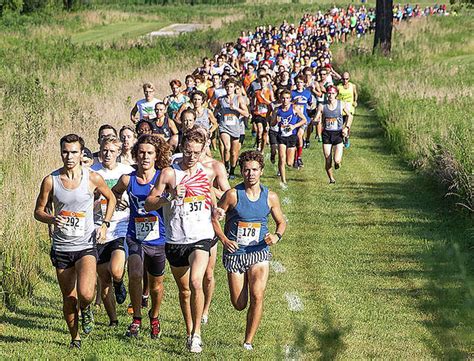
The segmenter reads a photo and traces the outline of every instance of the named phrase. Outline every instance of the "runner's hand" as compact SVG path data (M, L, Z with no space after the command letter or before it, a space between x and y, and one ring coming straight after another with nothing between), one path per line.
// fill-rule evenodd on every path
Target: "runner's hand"
M221 240L223 244L226 249L227 250L231 253L233 253L239 249L238 243L234 241L228 240L230 239L224 239L226 240Z
M129 207L129 203L124 199L121 199L117 202L115 210L116 209L118 211L123 211L127 208Z
M107 228L105 224L102 224L97 231L97 243L100 244L104 244L106 240L106 236Z
M54 217L54 225L59 228L60 228L65 226L67 222L67 217L62 216L58 215Z
M277 235L268 233L265 236L264 240L266 244L270 246L276 244L278 241L279 240Z
M223 209L219 207L215 207L213 210L213 217L219 219L217 220L221 221L225 218L225 214L226 214L224 210Z
M343 137L347 137L348 133L348 128L344 128L343 127L342 132Z

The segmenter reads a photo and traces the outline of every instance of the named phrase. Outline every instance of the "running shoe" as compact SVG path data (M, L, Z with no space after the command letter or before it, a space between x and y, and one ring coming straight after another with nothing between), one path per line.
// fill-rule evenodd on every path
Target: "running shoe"
M305 147L307 149L311 148L310 147L310 141L308 140L306 140Z
M81 349L81 340L72 340L69 345L69 349Z
M118 320L113 320L109 322L109 327L117 327L118 325Z
M299 158L298 160L299 164L299 168L300 166L301 168L305 166L304 165L302 159L303 158Z
M203 324L203 325L208 323L208 315L203 315L201 320L201 324Z
M256 137L256 132L254 131L251 132L252 137Z
M273 153L270 157L271 163L274 164L275 164L276 160L275 161L275 156Z
M131 301L127 307L127 313L131 315L133 314L133 307Z
M81 310L82 329L83 331L86 335L90 333L94 327L94 319L92 310L90 306L90 305L85 308Z
M307 148L307 141L305 140L303 140L303 148L307 149L305 148Z
M189 351L193 353L201 353L202 351L202 344L201 337L198 335L193 335L191 341L189 348Z
M319 144L320 143L322 142L322 137L320 136L316 136L316 138Z
M334 166L336 170L340 168L341 164L340 166L340 163L335 162L335 165Z
M160 337L161 335L161 329L160 322L158 318L153 318L155 319L150 318L150 335L152 339L155 339Z
M125 302L127 294L126 288L122 280L118 283L114 282L113 284L115 296L116 300L118 304L122 304Z
M144 308L148 308L148 302L149 296L143 296L142 294L142 298L141 307Z
M243 348L246 350L253 350L253 345L250 343L245 342L243 345Z
M348 137L344 138L344 146L345 148L349 148L350 146L350 139L351 138Z
M141 321L140 319L136 319L134 318L132 322L129 326L126 332L126 336L129 337L138 337L141 325Z
M335 179L331 179L329 183L330 184L335 184L336 182L336 180Z

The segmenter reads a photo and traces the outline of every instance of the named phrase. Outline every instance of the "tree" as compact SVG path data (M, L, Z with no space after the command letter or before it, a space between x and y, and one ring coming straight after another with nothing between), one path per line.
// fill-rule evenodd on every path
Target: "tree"
M392 25L393 17L393 0L376 0L376 25L374 43L374 47L373 49L374 53L380 51L384 56L388 56L391 51Z

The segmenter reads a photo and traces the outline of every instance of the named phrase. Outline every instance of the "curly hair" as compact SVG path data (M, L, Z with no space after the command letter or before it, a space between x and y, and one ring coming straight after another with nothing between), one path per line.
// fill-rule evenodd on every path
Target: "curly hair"
M138 149L140 144L150 144L154 146L156 154L155 165L155 169L163 169L170 166L171 162L171 147L161 135L149 134L144 134L139 137L132 150L132 155L135 160L138 154Z
M184 147L185 144L191 142L195 142L200 144L204 147L207 141L207 135L199 129L195 127L193 127L184 134L182 140L181 145Z
M259 151L255 150L249 150L242 153L239 158L239 165L242 171L242 169L244 165L244 163L251 161L255 161L259 163L261 169L265 168L264 167L264 158L263 154Z

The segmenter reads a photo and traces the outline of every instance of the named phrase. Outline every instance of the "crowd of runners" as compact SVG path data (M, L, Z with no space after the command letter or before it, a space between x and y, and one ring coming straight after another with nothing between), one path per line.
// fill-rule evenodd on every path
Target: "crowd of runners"
M322 145L329 184L335 184L333 168L340 169L344 147L350 146L350 132L357 101L357 89L347 72L338 73L332 66L331 44L359 34L358 24L369 30L373 28L374 10L351 6L346 9L333 8L326 13L305 14L298 25L285 22L278 27L260 26L252 32L243 32L236 42L226 44L213 58L205 58L200 66L182 81L174 79L169 82L170 94L163 99L156 99L154 84L143 84L144 99L137 101L130 113L130 122L119 129L107 124L100 126L98 133L98 151L94 153L85 147L84 140L76 134L65 135L59 142L63 167L44 177L35 208L35 218L49 225L52 242L51 257L63 297L63 312L71 337L70 348L80 348L79 317L83 334L89 334L95 325L91 303L102 301L112 327L118 327L117 304L124 304L129 293L131 322L124 331L128 337L137 337L142 331L142 312L146 311L149 322L149 333L152 338L160 337L161 330L159 315L165 286L164 275L167 260L178 289L180 306L185 323L186 346L190 352L202 352L201 327L209 322L210 306L215 286L214 273L219 239L223 246L222 262L227 272L231 303L238 310L248 309L243 348L253 350L253 340L262 316L264 295L269 273L270 247L282 239L286 226L278 196L260 183L266 153L273 164L277 162L281 188L287 188L287 167L304 168L303 151L316 141ZM252 133L251 150L241 152L247 129ZM232 188L229 182L237 176L237 168L243 181ZM269 228L269 215L274 219L275 229ZM128 288L124 281L124 273L128 271Z

